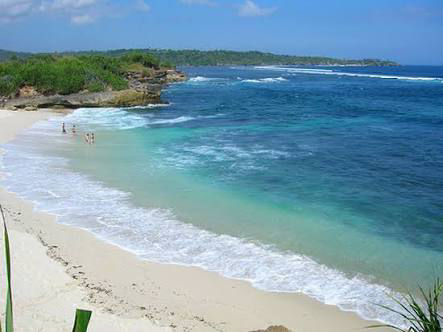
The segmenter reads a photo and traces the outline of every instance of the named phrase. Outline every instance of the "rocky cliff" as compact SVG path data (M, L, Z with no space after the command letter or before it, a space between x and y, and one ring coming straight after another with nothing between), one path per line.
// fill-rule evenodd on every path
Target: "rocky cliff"
M151 104L166 103L161 98L161 94L162 90L167 84L186 80L185 73L170 69L154 69L147 71L129 71L124 74L128 82L128 89L117 91L109 90L102 92L90 92L86 90L78 93L66 95L44 95L39 93L31 86L23 86L14 97L4 100L0 100L0 107L8 109L20 109L33 110L39 108L67 108L72 109L84 107L122 107L141 106Z

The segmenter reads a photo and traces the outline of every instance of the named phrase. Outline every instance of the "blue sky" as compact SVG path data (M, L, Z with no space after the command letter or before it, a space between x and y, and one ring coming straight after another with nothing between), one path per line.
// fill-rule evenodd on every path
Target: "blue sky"
M175 48L257 50L300 55L319 55L346 58L375 58L392 59L404 64L443 64L443 0L252 0L33 0L0 0L0 48L21 51L54 51L127 48Z

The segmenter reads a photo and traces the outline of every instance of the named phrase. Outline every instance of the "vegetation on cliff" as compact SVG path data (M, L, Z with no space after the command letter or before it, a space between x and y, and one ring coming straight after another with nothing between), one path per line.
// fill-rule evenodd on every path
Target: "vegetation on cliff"
M39 93L46 95L57 94L66 95L86 90L90 92L97 92L109 90L118 91L128 88L127 73L133 71L142 73L147 76L154 70L159 69L160 61L150 54L139 52L129 52L121 56L93 55L35 55L24 58L14 57L8 61L0 62L0 96L15 96L21 87L31 86Z

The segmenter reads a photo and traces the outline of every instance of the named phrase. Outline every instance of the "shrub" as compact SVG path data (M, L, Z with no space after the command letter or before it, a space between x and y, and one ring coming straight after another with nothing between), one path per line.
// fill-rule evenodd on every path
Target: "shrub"
M150 70L152 68L159 68L160 62L151 54L136 52L117 57L98 55L60 56L44 54L32 56L26 59L12 60L0 63L0 96L8 96L16 94L19 88L26 85L32 86L39 92L43 94L52 94L56 93L65 95L81 91L86 89L92 92L102 91L109 87L114 90L123 90L129 86L123 73L131 67L138 71Z

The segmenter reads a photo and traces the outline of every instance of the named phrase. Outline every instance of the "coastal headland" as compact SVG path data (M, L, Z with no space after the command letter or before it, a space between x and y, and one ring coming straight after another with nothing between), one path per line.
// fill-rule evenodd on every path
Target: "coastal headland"
M170 83L183 81L187 78L184 73L178 71L172 66L165 65L152 56L141 53L132 53L122 56L114 57L94 55L88 56L71 56L37 55L24 59L14 59L0 63L0 105L5 109L13 110L17 109L34 110L38 108L69 109L84 107L130 107L166 103L161 98L161 92L164 86Z

